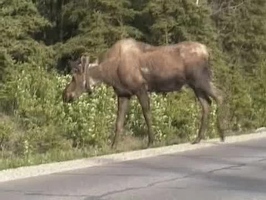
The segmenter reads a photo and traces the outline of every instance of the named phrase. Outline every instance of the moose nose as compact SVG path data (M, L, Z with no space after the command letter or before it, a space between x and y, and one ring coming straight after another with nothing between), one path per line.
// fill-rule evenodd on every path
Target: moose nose
M67 94L63 93L62 95L62 99L64 103L67 103L68 99L68 98Z

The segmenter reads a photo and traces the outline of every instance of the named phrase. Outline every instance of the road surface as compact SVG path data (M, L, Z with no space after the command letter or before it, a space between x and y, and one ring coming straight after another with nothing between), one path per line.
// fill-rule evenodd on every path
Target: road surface
M104 166L87 168L79 170L19 180L0 183L0 200L177 200L221 200L266 200L266 139L260 139L246 142L231 144L222 144L212 147L175 154L159 156L156 157L106 165Z

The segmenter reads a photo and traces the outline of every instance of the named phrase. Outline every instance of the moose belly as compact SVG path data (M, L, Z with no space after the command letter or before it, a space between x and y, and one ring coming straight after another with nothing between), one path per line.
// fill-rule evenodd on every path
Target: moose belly
M169 92L178 91L181 89L184 84L184 82L180 80L172 79L168 79L166 80L155 81L151 81L146 85L148 85L148 89L150 92L163 93Z
M152 92L164 93L168 92L177 91L181 89L185 82L185 78L183 76L182 69L179 68L174 66L168 65L167 66L169 67L163 67L159 65L159 66L153 65L155 66L149 67L141 67L141 70L142 76L145 80L148 87L148 90Z

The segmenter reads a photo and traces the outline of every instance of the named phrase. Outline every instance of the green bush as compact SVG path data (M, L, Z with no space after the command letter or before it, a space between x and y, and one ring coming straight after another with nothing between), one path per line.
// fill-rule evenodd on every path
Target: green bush
M11 135L13 135L14 129L14 125L8 120L7 120L2 116L0 116L1 121L0 122L0 151L4 151L9 148L10 144L9 146Z

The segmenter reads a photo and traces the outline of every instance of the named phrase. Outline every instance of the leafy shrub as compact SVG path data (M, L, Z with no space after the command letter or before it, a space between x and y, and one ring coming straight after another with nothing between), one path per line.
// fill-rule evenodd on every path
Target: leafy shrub
M0 121L1 119L0 124L0 151L4 151L4 150L8 149L10 141L11 135L13 134L14 130L14 125L7 117L1 116L0 117Z

